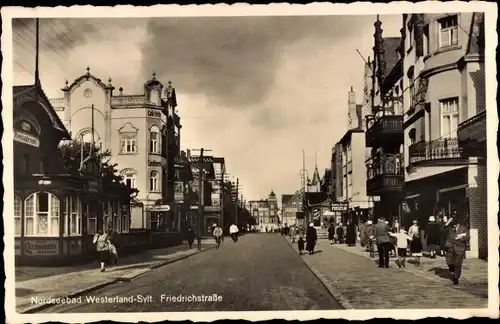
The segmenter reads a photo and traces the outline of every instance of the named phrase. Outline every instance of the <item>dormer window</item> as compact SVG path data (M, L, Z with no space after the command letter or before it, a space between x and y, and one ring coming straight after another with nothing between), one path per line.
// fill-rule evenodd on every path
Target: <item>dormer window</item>
M160 96L158 90L154 89L150 91L150 100L152 104L159 105L159 100Z

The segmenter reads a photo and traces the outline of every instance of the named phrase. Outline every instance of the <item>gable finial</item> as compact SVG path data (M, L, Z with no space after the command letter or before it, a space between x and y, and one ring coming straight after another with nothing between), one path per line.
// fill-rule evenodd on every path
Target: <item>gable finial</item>
M87 74L90 74L90 68L88 65L86 69L87 70Z

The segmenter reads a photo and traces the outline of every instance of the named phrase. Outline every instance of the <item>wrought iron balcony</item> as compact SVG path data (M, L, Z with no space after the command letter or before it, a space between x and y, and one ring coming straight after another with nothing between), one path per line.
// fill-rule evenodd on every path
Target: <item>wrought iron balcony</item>
M402 154L384 154L382 155L378 155L371 158L366 162L367 172L367 195L376 195L386 193L403 192L404 188L404 160Z
M403 115L384 115L374 119L367 118L367 124L368 128L365 135L366 137L366 143L367 147L383 147L386 145L390 145L390 146L403 144L404 139L403 124Z
M448 139L442 139L431 141L421 141L417 143L413 144L409 146L409 164L417 164L434 161L447 162L451 160L455 160L463 158L460 147L459 147L457 138L450 138Z
M457 134L459 147L462 149L463 155L464 157L475 156L486 156L486 109L471 118L459 124Z

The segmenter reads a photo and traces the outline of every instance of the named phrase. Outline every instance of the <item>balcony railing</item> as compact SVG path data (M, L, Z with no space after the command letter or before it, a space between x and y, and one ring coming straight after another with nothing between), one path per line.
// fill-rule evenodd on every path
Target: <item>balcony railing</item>
M463 154L469 156L485 156L486 152L486 109L471 118L459 124L457 134L459 147L463 150Z
M442 139L431 141L422 141L409 146L409 163L411 164L428 161L443 160L455 159L462 158L461 150L458 144L457 138L451 138L447 139Z
M404 186L404 159L402 154L385 154L373 157L366 162L367 170L367 194L376 194L385 191L402 191Z
M403 131L403 115L384 115L377 118L367 116L367 121L366 142L368 147L380 147L384 144L389 144L395 141L399 143L404 140Z

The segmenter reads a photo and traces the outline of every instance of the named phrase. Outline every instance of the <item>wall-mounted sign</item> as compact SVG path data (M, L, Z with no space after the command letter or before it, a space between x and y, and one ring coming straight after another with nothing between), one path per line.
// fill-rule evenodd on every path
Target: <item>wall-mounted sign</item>
M21 125L21 127L24 131L29 132L30 132L31 128L31 126L26 122L22 122Z
M148 117L161 118L162 116L162 115L161 111L157 110L148 110Z
M330 210L333 211L347 211L348 207L348 204L346 203L332 203L330 206Z
M69 253L72 255L76 255L81 254L82 250L82 242L79 240L74 240L69 242Z
M161 167L162 165L162 163L158 161L148 161L148 165L151 167Z
M24 243L24 254L32 256L50 256L59 254L59 240L26 240Z
M32 146L37 148L41 145L39 139L32 135L18 130L14 130L14 141L15 141Z
M154 212L168 212L170 210L170 206L168 205L154 205L156 206L152 206L147 210Z

